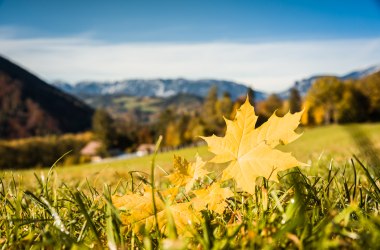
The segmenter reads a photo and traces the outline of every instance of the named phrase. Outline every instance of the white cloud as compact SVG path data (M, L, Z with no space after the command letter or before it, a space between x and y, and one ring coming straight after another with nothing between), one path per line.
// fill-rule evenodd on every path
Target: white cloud
M114 44L97 41L84 36L79 37L24 39L20 38L0 37L0 53L20 64L48 81L59 79L71 82L83 80L119 80L129 78L170 78L183 77L192 79L211 78L234 80L252 86L257 89L267 91L277 91L285 89L292 85L294 81L315 74L329 73L334 74L344 74L351 70L363 68L380 63L380 38L341 40L258 43L228 43L224 42L204 43L130 43Z

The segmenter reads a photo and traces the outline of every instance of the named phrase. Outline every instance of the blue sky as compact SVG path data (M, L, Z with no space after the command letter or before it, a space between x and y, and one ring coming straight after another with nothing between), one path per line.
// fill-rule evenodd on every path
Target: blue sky
M113 80L125 78L185 77L194 79L201 78L221 78L239 81L259 89L270 91L282 90L292 84L294 80L313 74L326 73L342 74L350 70L380 63L380 1L372 0L351 1L333 0L306 1L294 0L261 1L217 0L171 1L167 0L155 1L140 0L128 1L93 1L0 0L0 53L18 62L49 81L57 79L73 82L86 79L103 80Z

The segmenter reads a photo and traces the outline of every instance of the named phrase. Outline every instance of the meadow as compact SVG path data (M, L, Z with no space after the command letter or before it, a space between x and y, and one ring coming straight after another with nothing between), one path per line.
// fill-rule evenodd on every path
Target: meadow
M301 137L292 143L284 146L278 146L281 150L291 152L295 157L301 161L310 163L317 162L322 159L327 160L332 160L339 164L343 164L351 159L354 154L365 160L369 157L368 153L373 153L368 147L372 147L375 149L380 149L380 123L369 123L367 124L334 125L312 128L299 128L299 132L304 133ZM98 163L92 163L70 166L58 166L53 169L58 178L64 182L82 183L88 180L95 186L103 185L103 183L112 184L116 183L123 178L128 178L130 171L138 171L149 173L152 155L122 160L111 160ZM158 153L156 157L157 170L156 174L163 175L171 170L173 163L173 155L178 155L185 158L190 161L194 161L194 156L198 154L205 159L211 158L212 154L207 150L207 146L200 146L173 151ZM37 169L33 169L14 171L9 170L0 172L2 176L9 178L13 175L20 185L33 188L36 184L33 180L36 173L39 176L46 176L49 170L48 168L41 168ZM366 138L371 140L363 142ZM367 150L367 153L362 151Z
M291 144L277 147L284 151L292 152L299 161L307 162L310 166L292 168L280 173L279 183L259 178L253 195L238 191L225 201L225 209L216 213L209 204L198 215L198 219L188 225L184 234L182 226L177 224L181 217L187 217L182 210L179 217L173 210L164 216L156 211L159 201L153 202L154 214L149 203L135 205L151 212L152 218L146 220L137 228L130 225L125 209L115 203L115 194L134 204L132 197L136 192L145 195L146 191L141 190L142 186L160 182L155 188L160 189L167 180L162 177L173 171L173 154L194 162L196 153L206 160L212 157L205 146L129 159L65 167L56 166L51 169L40 169L1 172L0 195L0 244L3 249L30 248L34 249L47 248L80 249L90 248L131 249L229 249L233 248L262 249L378 249L380 240L380 221L379 217L380 193L379 172L380 124L354 124L345 126L335 125L313 128L299 128L304 134ZM158 226L159 222L166 225L162 231ZM206 180L198 185L212 185ZM209 165L207 170L212 171L213 165ZM151 177L154 171L156 180Z

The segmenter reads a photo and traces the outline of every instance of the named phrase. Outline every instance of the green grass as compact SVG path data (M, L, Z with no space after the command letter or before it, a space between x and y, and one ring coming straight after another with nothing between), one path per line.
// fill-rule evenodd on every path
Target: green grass
M161 98L150 97L146 97L142 98L143 97L123 96L100 96L98 97L88 97L85 101L92 106L97 107L108 108L112 110L117 113L123 113L128 111L132 111L135 109L139 109L143 112L148 112L150 113L159 112L160 110L159 104L161 104L162 100Z
M104 182L105 183L112 185L124 178L129 178L129 171L139 171L143 173L149 173L150 169L150 164L152 159L152 155L148 155L146 156L123 160L113 160L108 162L92 163L73 166L67 166L63 167L59 166L55 167L55 172L59 177L60 181L64 183L75 183L78 185L83 185L88 181L93 185L97 187L102 187ZM173 154L184 157L190 161L194 159L195 155L198 154L206 158L210 158L211 154L207 152L207 148L204 146L200 147L188 148L175 151L170 151L157 154L156 163L157 168L156 173L159 176L165 175L165 171L170 171L173 160ZM34 180L34 176L36 173L39 177L47 175L49 169L30 169L26 170L11 171L9 170L0 172L0 176L3 176L7 178L14 176L18 184L25 187L32 187L37 184Z
M127 110L132 110L138 108L145 112L155 112L159 110L160 109L156 106L162 101L160 98L155 98L151 97L147 98L135 97L128 97L124 96L122 97L118 97L113 100L113 103L122 106Z
M320 156L334 158L335 161L346 160L354 154L358 155L363 154L362 149L368 147L368 144L372 144L374 148L380 149L380 123L376 123L372 124L362 124L340 125L335 125L313 128L305 128L302 136L292 143L279 148L291 152L299 159L303 161L315 160L321 157Z
M183 235L179 234L174 224L169 219L167 232L160 232L155 229L135 231L131 225L123 222L121 215L128 212L116 209L110 200L113 194L127 194L136 191L141 183L139 178L131 179L127 172L131 170L150 171L152 156L106 163L57 168L49 174L44 170L14 172L14 178L10 178L10 172L4 173L5 177L0 177L0 248L5 249L97 249L101 248L120 249L328 249L378 249L380 240L380 174L376 171L380 166L378 159L380 124L364 124L364 125L332 126L305 130L304 135L297 141L283 149L292 151L300 160L310 162L311 166L302 168L293 168L280 174L279 183L269 182L259 178L256 182L256 193L252 195L235 191L233 197L227 200L228 205L223 213L219 214L206 209L202 213L200 222L189 224L187 233ZM173 151L157 155L156 164L156 173L160 173L159 166L167 170L171 167ZM210 157L205 147L182 150L176 153L192 160L196 151L205 158ZM21 175L31 185L19 186ZM144 180L150 183L148 174ZM36 177L32 177L32 172L37 172ZM358 158L353 158L352 154L357 154ZM122 180L116 184L115 180Z
M364 131L364 135L369 138L375 149L380 150L380 123L375 124L345 125L335 125L323 127L311 128L302 129L304 133L300 138L288 145L279 147L282 150L291 152L295 157L301 161L309 163L317 161L323 158L328 160L332 159L336 162L346 162L355 154L362 158L368 157L362 152L363 148L369 151L366 145L360 145L361 141L356 138L358 134L357 130ZM75 166L57 167L56 172L63 182L74 181L77 183L85 183L87 179L97 186L103 183L113 184L118 182L122 178L127 178L130 171L140 171L148 173L152 156L147 156L124 160L117 160L109 162L90 164L84 164ZM158 167L157 175L165 174L160 168L170 172L173 160L173 153L192 161L197 153L202 157L206 159L210 158L213 154L208 153L206 145L201 147L184 149L174 152L158 153L156 162ZM48 169L30 169L32 170L9 171L0 172L4 176L16 175L18 182L31 186L36 183L28 181L34 178L34 174L43 175L47 175Z

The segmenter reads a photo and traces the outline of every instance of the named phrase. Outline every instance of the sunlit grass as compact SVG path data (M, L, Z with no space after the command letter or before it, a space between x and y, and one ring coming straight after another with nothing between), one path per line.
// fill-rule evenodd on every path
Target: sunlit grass
M146 155L146 156L127 159L113 160L96 163L83 164L74 166L55 167L55 173L58 175L61 182L77 183L78 185L82 185L89 181L93 186L102 187L104 182L110 185L115 184L124 178L128 178L130 175L130 171L139 171L145 173L149 173L152 155ZM205 158L209 158L211 154L207 152L207 146L202 146L200 147L196 147L181 149L181 150L159 153L156 158L156 174L159 176L165 174L165 171L170 171L173 160L173 154L181 156L189 160L194 160L195 155L198 154ZM14 176L17 183L23 186L30 187L37 185L36 181L34 179L34 175L42 176L46 176L49 170L50 169L33 169L13 171L9 170L0 172L0 176L3 176L7 178Z
M294 168L281 173L279 184L258 179L255 196L237 192L228 201L228 206L223 214L217 214L204 209L201 224L189 224L189 232L185 235L178 235L172 225L167 236L156 231L135 233L129 225L124 225L120 219L118 210L111 204L111 196L116 192L121 194L130 192L131 178L126 178L118 185L109 186L105 183L100 189L88 181L80 185L71 182L61 182L61 170L53 170L49 176L46 172L43 178L38 175L29 181L35 180L34 187L26 189L17 186L17 178L0 178L0 245L3 249L46 248L77 248L81 249L107 247L114 249L154 249L158 248L173 249L313 249L376 249L380 238L380 220L378 216L380 201L380 185L373 171L365 166L360 159L352 159L349 164L341 163L332 164L328 159L320 159L311 166L300 169ZM149 162L150 158L140 158Z
M334 125L312 128L303 128L303 135L295 141L285 146L278 147L282 150L291 152L298 159L304 161L317 160L321 157L334 158L335 161L345 161L354 154L361 154L362 147L367 145L360 145L361 141L358 140L358 136L364 136L368 138L376 150L380 150L380 123L374 123L370 124L361 124L339 125ZM362 132L358 135L358 129Z
M363 152L363 146L354 137L358 135L356 131L359 127L369 139L373 145L375 150L380 150L380 124L343 125L335 125L313 128L307 128L303 129L303 135L297 140L288 145L279 147L282 150L291 152L300 160L308 163L320 161L322 159L332 160L337 163L346 163L354 153L362 158L366 154ZM117 183L124 178L128 178L130 171L139 171L148 173L150 167L151 155L123 160L117 160L63 167L59 166L55 168L56 172L59 176L61 181L82 184L89 182L97 187L102 186L104 182L111 185ZM207 150L206 146L199 147L182 149L174 152L169 152L159 153L156 160L157 166L157 170L156 174L159 176L164 174L163 170L170 171L173 159L173 153L192 161L197 153L205 159L211 158L211 154ZM34 174L46 176L48 169L31 169L29 170L10 171L10 170L0 172L0 175L4 176L8 178L12 175L16 177L17 182L30 187L35 187Z

